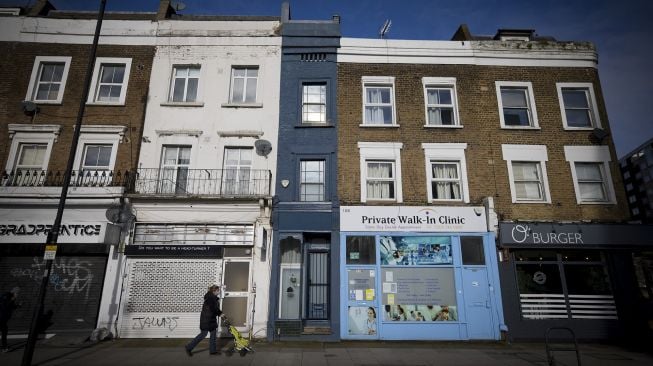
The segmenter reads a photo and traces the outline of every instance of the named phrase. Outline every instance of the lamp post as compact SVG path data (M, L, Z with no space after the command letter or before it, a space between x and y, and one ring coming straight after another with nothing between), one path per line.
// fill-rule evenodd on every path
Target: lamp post
M31 366L35 346L38 334L37 331L39 319L43 311L45 296L52 268L53 261L57 248L57 244L62 218L71 178L74 160L79 140L79 137L93 70L95 62L95 58L104 12L106 4L106 0L101 0L94 37L89 57L84 87L80 102L72 141L67 164L66 170L64 174L64 180L55 220L51 230L48 234L45 244L47 251L53 251L52 257L45 256L46 264L37 298L37 304L32 317L30 329L21 364L23 366Z

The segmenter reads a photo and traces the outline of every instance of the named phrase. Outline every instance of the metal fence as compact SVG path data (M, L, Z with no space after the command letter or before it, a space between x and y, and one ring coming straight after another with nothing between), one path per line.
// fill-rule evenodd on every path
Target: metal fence
M63 186L64 176L65 171L51 171L36 169L20 169L15 171L4 171L2 176L1 185L7 187L59 187ZM71 174L70 187L98 187L121 186L126 186L130 180L130 172L126 171L92 170L74 170Z

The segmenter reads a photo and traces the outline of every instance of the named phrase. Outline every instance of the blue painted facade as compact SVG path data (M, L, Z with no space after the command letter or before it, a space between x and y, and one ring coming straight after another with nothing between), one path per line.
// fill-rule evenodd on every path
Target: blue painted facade
M337 196L337 133L336 86L337 74L336 53L340 40L340 26L338 17L327 21L295 21L290 19L289 9L285 3L282 12L282 44L279 128L277 177L273 209L273 236L268 339L294 339L339 340L339 257L339 206Z

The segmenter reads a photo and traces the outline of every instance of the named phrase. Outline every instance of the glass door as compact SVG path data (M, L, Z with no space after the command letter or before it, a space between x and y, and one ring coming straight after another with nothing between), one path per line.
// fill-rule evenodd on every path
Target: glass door
M250 284L250 270L251 260L226 260L224 264L223 283L224 287L223 291L222 306L222 310L232 324L240 331L245 331L249 324L250 314L249 302Z

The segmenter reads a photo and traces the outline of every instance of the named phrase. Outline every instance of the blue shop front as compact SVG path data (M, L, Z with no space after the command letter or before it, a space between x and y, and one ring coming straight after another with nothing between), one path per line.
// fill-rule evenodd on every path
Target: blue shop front
M340 210L341 245L340 256L340 276L341 280L340 301L341 338L365 340L499 340L504 326L494 233L488 231L485 207L350 206L342 206Z

